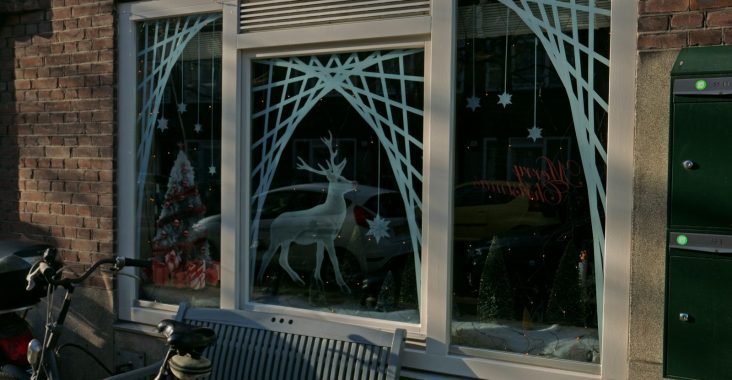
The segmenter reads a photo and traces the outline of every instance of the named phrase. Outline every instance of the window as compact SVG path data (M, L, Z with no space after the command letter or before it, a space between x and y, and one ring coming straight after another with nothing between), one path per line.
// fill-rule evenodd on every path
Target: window
M210 66L222 95L213 95L214 135L199 136L186 126L186 155L201 195L211 185L219 188L220 197L201 196L207 211L188 222L206 226L211 247L211 260L223 262L220 285L196 289L170 287L156 286L151 272L144 284L120 276L120 319L153 325L175 313L175 305L181 298L203 304L301 314L386 328L406 327L412 342L404 357L404 371L442 373L470 378L596 378L601 368L624 363L624 338L599 334L604 330L627 328L622 288L603 297L596 257L602 253L607 229L610 260L624 261L617 226L628 226L629 212L606 216L597 201L605 198L604 186L618 185L618 173L633 172L627 167L605 171L607 59L609 1L592 2L430 1L416 14L340 20L327 10L323 20L295 27L279 21L252 24L236 10L264 7L287 9L288 4L257 0L239 8L234 3L193 0L153 0L120 5L119 254L150 255L169 182L181 166L173 158L140 165L136 155L143 140L135 115L145 93L136 87L138 60L134 53L140 47L142 24L219 14L199 32L219 31L222 48ZM161 82L159 111L168 121L167 131L157 129L159 117L150 119L150 153L177 156L182 136L174 91L184 95L189 119L195 104L210 105L208 87L195 96L197 77L178 73L197 67L197 31L187 40L183 55L170 61L170 76ZM582 339L553 352L533 334L540 331L553 336L545 317L560 268L565 268L570 285L584 277L584 286L557 293L565 298L580 288L586 322L560 321L557 328L585 332ZM341 224L334 239L324 238L319 282L316 278L318 243L288 245L286 268L279 262L285 240L269 255L273 235L289 228L290 238L308 230L321 238ZM513 300L507 318L480 319L482 278L506 278L507 290L494 280L494 301ZM523 20L532 20L544 36L554 35L554 11L559 16L566 60L560 66L547 38L537 40ZM624 35L614 68L634 61L633 36L616 27L612 40ZM346 209L342 221L325 212L305 223L292 215L314 216L332 197ZM617 147L632 141L631 122L616 124L612 128L625 128L606 145ZM529 341L532 348L496 343L495 331L513 334L506 342ZM500 250L504 269L485 263ZM614 84L631 85L632 75L622 78L616 73ZM218 160L215 176L209 175L210 153ZM334 267L324 244L332 244L338 264ZM141 190L137 187L138 167L147 170ZM582 80L571 71L575 61L582 62L574 72L594 73ZM504 91L512 95L505 107L496 103ZM633 13L616 22L631 25L637 21ZM596 338L605 349L582 348ZM576 255L564 255L571 240L575 245ZM544 23L538 8L543 6L551 22ZM576 134L578 124L593 132ZM593 83L579 95L575 87ZM594 305L611 305L602 313ZM552 184L552 171L562 180ZM591 30L587 15L596 18Z
M253 274L250 300L255 303L274 305L414 323L419 322L417 281L420 259L421 234L418 216L421 208L423 84L424 55L421 49L405 49L259 59L252 60L251 174L250 259Z
M592 150L596 149L603 155L606 138L606 111L598 101L586 115L562 85L554 64L563 64L557 58L553 64L538 37L524 27L508 27L521 20L499 3L458 1L464 35L458 35L456 77L464 79L456 100L456 120L453 259L453 300L452 345L577 361L598 363L600 359L597 304L598 279L595 260L601 260L604 219L603 207L592 193L605 188L604 163ZM596 54L606 56L609 38L608 27L599 27L591 34L585 29L578 32L576 43L585 44L592 36ZM608 71L592 61L594 69L590 93L600 99L607 98ZM484 27L476 19L491 13L494 23ZM576 60L574 54L566 53L568 62ZM584 123L573 111L587 118ZM586 141L588 132L592 134L591 141ZM495 26L506 25L505 31Z

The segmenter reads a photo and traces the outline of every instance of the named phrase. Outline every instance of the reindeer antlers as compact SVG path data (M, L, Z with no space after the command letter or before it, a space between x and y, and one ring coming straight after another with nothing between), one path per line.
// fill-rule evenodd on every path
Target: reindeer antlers
M320 170L315 169L306 163L302 158L298 156L299 163L297 165L297 169L305 170L317 174L323 175L325 176L330 173L340 175L346 164L346 159L337 164L335 160L338 153L337 149L333 149L333 138L331 132L328 131L329 138L322 137L321 141L325 144L329 151L330 157L326 164L326 169L321 164L317 164Z

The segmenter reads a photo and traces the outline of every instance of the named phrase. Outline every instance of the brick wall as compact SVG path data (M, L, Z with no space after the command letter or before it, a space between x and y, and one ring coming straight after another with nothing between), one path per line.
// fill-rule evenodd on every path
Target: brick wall
M0 179L0 238L26 237L55 243L67 262L85 265L99 257L113 253L114 217L114 67L114 0L2 0L6 3L0 10ZM99 278L95 285L103 285Z
M673 49L694 46L704 46L732 44L732 0L641 0L639 4L638 37L638 50Z

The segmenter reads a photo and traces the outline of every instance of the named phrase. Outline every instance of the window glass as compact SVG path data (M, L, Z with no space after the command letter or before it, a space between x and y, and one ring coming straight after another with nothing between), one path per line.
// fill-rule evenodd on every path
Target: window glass
M220 251L220 223L221 71L221 25L220 14L190 16L142 22L138 24L138 142L137 188L138 242L142 258L152 258L153 268L143 274L139 295L140 299L175 304L185 300L200 306L219 306Z
M600 361L598 326L598 268L602 268L604 173L604 143L606 139L606 95L608 79L608 67L593 61L585 52L590 48L606 57L609 43L607 22L596 22L596 29L588 33L585 13L576 35L572 35L571 21L574 14L566 9L547 6L547 13L565 21L569 36L553 58L547 51L555 40L537 38L525 24L520 12L506 9L499 1L462 1L458 2L457 79L454 206L452 345L595 363ZM573 66L577 57L582 60L579 71ZM576 91L583 82L594 86ZM541 20L528 17L530 22L539 24Z
M251 173L251 239L250 260L252 271L250 300L254 302L407 322L419 322L417 294L420 264L421 231L419 221L422 187L423 56L422 49L408 49L266 59L252 61Z

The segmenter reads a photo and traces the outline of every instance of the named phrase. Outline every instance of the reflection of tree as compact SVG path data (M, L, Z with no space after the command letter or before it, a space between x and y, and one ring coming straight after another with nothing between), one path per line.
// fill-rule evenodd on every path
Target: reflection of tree
M561 259L556 273L551 291L545 318L547 322L556 322L564 325L583 326L585 323L587 311L585 307L586 297L581 281L583 276L581 272L583 268L579 265L581 260L583 265L586 263L586 254L583 258L571 239L565 250Z
M494 236L487 254L482 274L479 288L478 309L478 318L482 321L487 321L501 319L513 319L514 305L511 286L508 279L507 270L503 256L503 251L495 236Z

